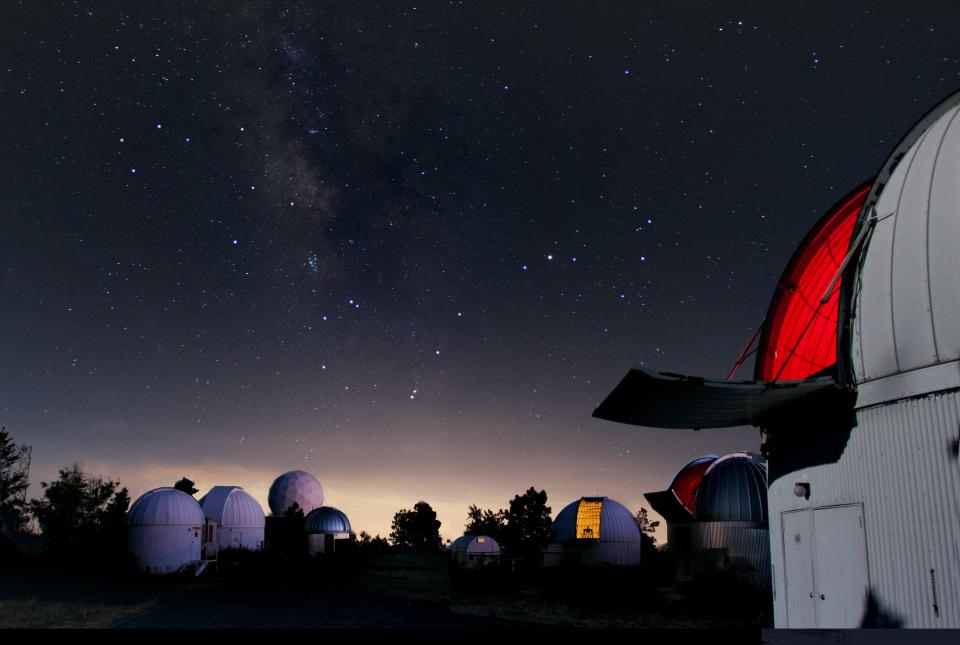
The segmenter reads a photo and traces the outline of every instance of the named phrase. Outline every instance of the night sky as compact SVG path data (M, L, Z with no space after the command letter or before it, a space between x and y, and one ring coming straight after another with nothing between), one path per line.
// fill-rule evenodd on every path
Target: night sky
M217 484L241 484L265 504L268 484L285 469L308 469L323 483L329 504L345 510L357 531L386 534L394 511L424 499L438 510L445 538L460 535L469 503L497 509L531 485L547 489L554 512L581 495L609 495L636 512L646 491L662 490L683 463L701 454L760 449L755 428L699 432L640 429L592 419L590 413L632 365L723 378L765 314L775 283L797 243L825 210L878 169L898 139L937 101L960 86L960 10L955 3L780 3L720 10L717 3L537 3L179 3L5 2L0 10L0 424L33 448L32 493L72 461L126 484L134 496L188 474L203 492ZM737 375L752 377L752 360Z

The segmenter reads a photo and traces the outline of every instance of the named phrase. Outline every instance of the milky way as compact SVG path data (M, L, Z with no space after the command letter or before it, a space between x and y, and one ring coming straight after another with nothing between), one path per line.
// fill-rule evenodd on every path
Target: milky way
M187 473L201 486L241 484L263 498L272 475L294 468L311 470L358 528L383 533L394 510L425 498L439 508L447 537L457 534L469 503L498 507L530 485L547 489L555 511L580 494L608 494L636 511L646 491L662 489L679 466L699 454L760 447L755 429L703 432L646 431L598 421L589 414L629 367L643 365L723 378L763 317L777 279L799 239L830 205L875 172L899 137L931 104L960 86L956 35L960 21L953 5L878 8L871 5L754 7L719 14L712 2L651 10L633 2L591 5L486 3L222 5L166 2L131 6L74 3L39 12L28 3L5 6L2 24L0 202L0 423L34 448L34 483L74 460L127 483L135 494Z

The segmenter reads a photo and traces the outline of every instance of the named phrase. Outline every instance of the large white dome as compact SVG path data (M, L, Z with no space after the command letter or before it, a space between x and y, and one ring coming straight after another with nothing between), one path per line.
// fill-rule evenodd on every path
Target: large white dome
M884 168L894 167L876 198L875 210L876 222L866 241L853 285L851 333L851 356L853 372L861 391L858 406L960 385L960 280L960 97L960 92L947 99L912 131Z
M189 495L179 490L169 487L163 487L148 491L136 500L130 508L127 521L129 526L153 526L157 525L196 526L204 526L204 515L197 501Z
M201 559L201 546L203 539L204 516L200 506L193 497L177 489L165 487L146 492L134 502L128 513L128 550L133 556L137 567L144 571L157 574L174 573L186 564Z
M265 527L265 519L263 509L256 500L240 487L234 486L215 486L198 501L206 517L217 522L222 527L261 528Z
M295 502L305 514L323 505L324 497L322 486L314 476L306 472L297 470L285 473L279 476L271 485L268 496L268 503L273 514L277 516L283 515Z

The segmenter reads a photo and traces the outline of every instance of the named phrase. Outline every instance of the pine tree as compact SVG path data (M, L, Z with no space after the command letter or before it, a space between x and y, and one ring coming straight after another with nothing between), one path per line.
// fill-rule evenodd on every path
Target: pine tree
M29 472L31 449L28 445L16 445L10 433L3 426L0 430L0 530L9 530L18 531L22 530L26 521L26 504L25 499L26 491L29 485Z

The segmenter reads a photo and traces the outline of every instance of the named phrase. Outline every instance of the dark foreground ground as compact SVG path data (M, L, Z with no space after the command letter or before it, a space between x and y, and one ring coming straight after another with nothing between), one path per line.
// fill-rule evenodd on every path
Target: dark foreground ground
M452 573L443 556L386 554L328 564L226 563L198 578L178 577L157 578L138 574L124 568L105 570L87 564L67 566L45 559L5 562L0 577L0 627L227 628L301 628L500 631L535 630L565 627L629 629L722 628L755 631L770 624L763 606L754 599L730 599L713 607L695 594L682 596L643 584L638 575L612 571L589 574L538 570L511 574L505 571L468 574Z

